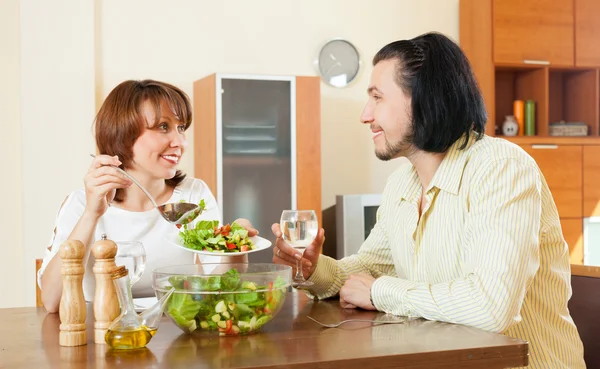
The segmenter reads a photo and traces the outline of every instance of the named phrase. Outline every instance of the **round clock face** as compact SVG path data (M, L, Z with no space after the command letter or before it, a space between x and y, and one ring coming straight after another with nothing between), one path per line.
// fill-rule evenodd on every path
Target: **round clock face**
M335 87L342 87L346 86L356 78L360 69L361 62L358 50L348 41L340 39L336 39L328 42L322 47L319 53L317 61L318 70L322 80L328 84Z

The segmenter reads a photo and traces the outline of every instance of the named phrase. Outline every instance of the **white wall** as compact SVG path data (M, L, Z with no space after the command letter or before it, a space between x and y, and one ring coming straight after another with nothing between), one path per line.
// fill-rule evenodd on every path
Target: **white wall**
M328 38L343 37L353 42L362 53L364 68L355 84L345 89L334 89L322 83L322 167L323 207L332 206L336 194L381 191L387 177L398 165L398 161L382 163L374 157L369 129L358 121L365 100L372 57L380 47L393 40L413 37L427 31L436 30L458 40L458 0L306 0L301 2L288 0L236 0L216 1L182 0L167 2L160 0L98 0L94 2L75 0L21 0L21 80L9 80L7 95L21 88L21 119L17 107L20 101L11 100L13 119L17 128L8 147L18 151L22 140L22 163L10 161L14 172L23 172L23 179L12 183L0 182L3 193L14 193L22 189L28 196L15 196L14 203L23 203L22 222L14 221L7 230L9 240L16 245L13 254L18 258L23 255L24 265L13 267L12 271L25 270L24 295L7 298L5 294L0 294L0 306L32 305L34 301L33 259L42 255L50 236L56 211L67 193L82 184L82 178L89 162L88 153L94 150L91 134L92 117L104 98L115 85L126 79L150 78L167 81L181 87L191 96L193 81L215 72L260 74L315 75L313 61L319 48ZM15 27L16 0L9 0L11 12L0 11L1 27ZM0 61L2 72L19 70L17 55ZM13 45L13 55L19 46L18 38L2 33L0 40ZM182 169L192 174L193 158L189 154L182 162ZM6 278L11 275L1 267L0 276ZM39 185L43 189L38 195L33 192ZM21 138L19 128L26 132Z

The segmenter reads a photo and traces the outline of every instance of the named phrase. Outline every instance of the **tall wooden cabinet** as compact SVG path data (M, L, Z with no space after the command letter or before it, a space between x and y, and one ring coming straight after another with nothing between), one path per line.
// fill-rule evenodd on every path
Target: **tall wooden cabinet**
M469 59L483 94L488 112L486 134L501 137L501 126L507 115L513 115L513 100L534 100L536 110L534 136L503 137L519 145L535 159L548 183L558 209L565 238L569 244L572 264L582 264L591 247L597 248L595 254L600 254L600 245L586 244L583 236L588 217L600 216L600 164L596 164L600 155L600 50L596 36L600 33L600 0L460 0L460 45ZM550 124L561 121L586 123L588 136L550 136Z
M249 219L260 232L261 236L274 241L271 231L271 224L279 222L282 209L312 209L321 217L320 105L320 82L318 77L245 75L229 75L213 74L194 82L194 175L206 182L217 199L225 224L242 217ZM271 262L273 253L266 251L249 255L250 262Z

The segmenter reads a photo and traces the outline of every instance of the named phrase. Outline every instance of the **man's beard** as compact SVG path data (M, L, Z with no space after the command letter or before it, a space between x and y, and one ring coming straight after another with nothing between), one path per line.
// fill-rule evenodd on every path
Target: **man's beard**
M413 144L412 146L413 136L412 131L411 131L398 141L392 143L388 141L386 137L384 132L385 145L385 149L381 151L375 150L376 157L383 161L388 161L395 158L404 156L408 156L414 149Z

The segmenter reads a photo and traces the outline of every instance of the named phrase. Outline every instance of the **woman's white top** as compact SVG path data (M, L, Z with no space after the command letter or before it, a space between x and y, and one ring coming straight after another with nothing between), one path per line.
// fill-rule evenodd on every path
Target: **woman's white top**
M178 228L165 220L156 209L142 212L134 212L111 206L99 220L93 236L92 243L100 239L104 233L108 239L118 243L122 241L139 241L143 244L146 254L145 270L140 279L132 288L133 297L147 297L155 295L152 286L152 271L159 267L194 263L194 253L175 246L165 240L165 236L173 238L173 234L179 232ZM41 268L38 273L38 285L42 288L41 278L47 265L58 252L61 244L67 239L82 215L86 204L85 189L79 189L70 194L59 211L55 221L55 227L50 244L46 251ZM206 210L196 220L218 220L221 225L220 214L214 196L204 181L192 178L185 178L175 189L172 196L166 203L184 201L198 204L203 198L206 205ZM88 256L83 282L83 290L86 301L93 301L95 289L95 277L92 269L95 261L92 254ZM204 263L221 261L221 256L202 256L200 260ZM90 253L91 247L87 247L87 252ZM130 276L134 271L130 270Z

